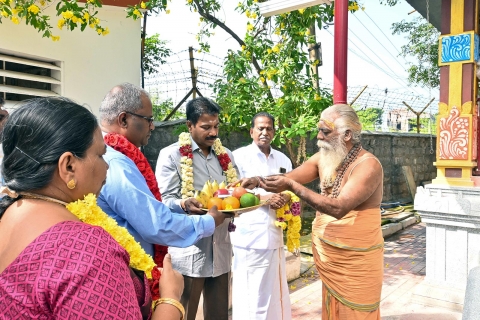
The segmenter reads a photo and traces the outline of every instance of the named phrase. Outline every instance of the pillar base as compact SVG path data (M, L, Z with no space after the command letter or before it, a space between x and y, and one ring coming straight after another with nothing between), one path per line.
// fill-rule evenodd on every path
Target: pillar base
M426 223L426 274L424 282L418 285L414 293L413 301L429 305L440 306L462 312L468 275L471 269L480 265L480 209L480 188L429 184L424 188L418 186L414 202L414 208L420 214L422 222Z
M433 164L437 167L437 178L432 180L432 184L439 185L443 185L465 187L473 187L474 183L472 180L472 171L477 165L476 161L454 160L439 160Z

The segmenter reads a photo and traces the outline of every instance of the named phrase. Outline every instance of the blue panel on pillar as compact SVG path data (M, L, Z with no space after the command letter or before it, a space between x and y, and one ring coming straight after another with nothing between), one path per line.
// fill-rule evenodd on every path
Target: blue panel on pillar
M441 62L444 63L464 61L471 61L471 42L472 38L470 33L464 34L449 36L444 36L441 41L442 45Z
M478 61L479 59L479 51L480 39L478 34L474 34L474 61Z

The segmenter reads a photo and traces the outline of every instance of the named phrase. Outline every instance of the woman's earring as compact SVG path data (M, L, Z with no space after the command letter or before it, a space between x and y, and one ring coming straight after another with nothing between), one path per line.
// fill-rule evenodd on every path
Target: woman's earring
M69 182L68 180L67 186L70 190L74 189L76 187L76 183L74 179L72 178Z

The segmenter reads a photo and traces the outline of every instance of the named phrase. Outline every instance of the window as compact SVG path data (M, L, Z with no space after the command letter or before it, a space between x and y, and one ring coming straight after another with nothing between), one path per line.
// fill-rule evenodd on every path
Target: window
M7 55L0 53L0 95L7 102L15 103L15 101L20 101L37 97L56 96L61 94L61 74L62 70L60 62L49 62L22 58L11 55Z

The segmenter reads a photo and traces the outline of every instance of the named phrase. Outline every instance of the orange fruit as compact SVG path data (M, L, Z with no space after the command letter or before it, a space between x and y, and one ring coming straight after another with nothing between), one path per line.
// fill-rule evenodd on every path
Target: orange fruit
M229 205L228 209L236 209L240 208L240 200L232 196L231 196L223 199L222 204L225 211Z
M207 208L210 209L215 205L216 205L218 210L223 210L222 199L221 199L217 197L213 197L209 199L207 204Z
M238 199L240 199L242 195L243 195L248 192L247 191L245 188L241 187L237 187L233 189L232 196Z

